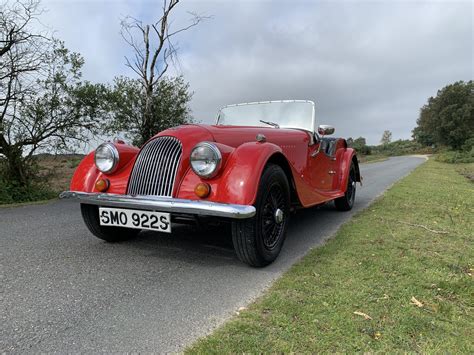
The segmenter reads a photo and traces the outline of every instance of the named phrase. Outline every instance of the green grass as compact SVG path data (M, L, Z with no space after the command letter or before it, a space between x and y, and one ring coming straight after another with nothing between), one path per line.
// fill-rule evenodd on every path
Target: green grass
M313 250L279 279L262 297L211 335L198 341L188 349L187 353L334 352L411 352L474 353L474 236L474 184L457 172L462 166L429 160L404 179L393 186L384 196L343 226L334 237L323 246ZM353 312L361 312L371 317L367 319ZM418 300L421 306L415 305Z

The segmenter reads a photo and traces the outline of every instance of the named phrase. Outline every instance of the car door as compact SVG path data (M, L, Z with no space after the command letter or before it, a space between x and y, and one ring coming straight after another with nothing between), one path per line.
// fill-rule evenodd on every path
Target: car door
M309 150L308 162L311 178L311 185L316 191L327 192L332 190L334 178L336 174L335 167L335 162L336 140L332 138L321 138L317 143L312 145Z

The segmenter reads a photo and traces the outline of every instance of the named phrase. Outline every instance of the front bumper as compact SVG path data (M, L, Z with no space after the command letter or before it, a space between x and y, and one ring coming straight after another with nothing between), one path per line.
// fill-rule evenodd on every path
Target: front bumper
M236 219L244 219L253 217L256 212L255 206L247 205L228 204L197 200L178 199L174 198L153 196L137 196L102 193L91 193L72 191L65 191L60 194L60 199L75 199L82 203L111 207L126 208L131 208L164 212L209 216L224 217Z

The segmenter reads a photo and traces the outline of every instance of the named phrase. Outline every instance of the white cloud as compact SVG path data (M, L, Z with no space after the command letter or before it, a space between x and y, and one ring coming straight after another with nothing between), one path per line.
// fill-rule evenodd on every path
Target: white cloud
M196 118L205 122L213 122L217 108L227 103L284 98L313 99L317 104L320 123L333 123L341 136L365 136L371 144L378 143L384 129L392 130L394 138L409 138L420 108L438 89L451 82L473 79L473 34L472 2L465 2L281 1L180 1L175 16L175 25L185 24L189 16L185 11L194 11L215 17L184 33L179 39L181 67L177 70L183 73L195 92L192 107ZM42 20L57 30L57 36L65 40L68 47L83 54L86 60L84 73L86 78L93 81L110 81L117 74L131 74L124 65L124 55L131 54L119 35L119 19L127 14L149 21L159 16L161 1L49 1L44 3L49 10Z

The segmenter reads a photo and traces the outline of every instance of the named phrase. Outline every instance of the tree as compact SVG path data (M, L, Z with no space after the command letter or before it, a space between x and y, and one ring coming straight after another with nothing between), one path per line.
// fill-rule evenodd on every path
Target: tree
M155 128L158 126L164 126L164 123L153 122L154 119L160 119L164 116L154 114L153 111L157 106L155 92L159 86L160 81L168 70L170 63L175 62L177 58L177 49L176 45L173 41L176 35L189 29L200 23L205 17L193 13L190 25L175 29L171 29L170 15L180 0L163 0L163 4L161 17L155 22L151 24L145 24L141 21L130 16L122 20L121 27L122 27L121 34L126 43L131 47L134 53L133 61L126 56L126 65L134 71L137 75L141 84L140 92L143 97L143 104L140 105L142 118L140 120L139 132L141 136L139 141L143 142L147 140L156 133Z
M14 126L15 118L22 102L35 92L37 87L35 78L41 71L44 58L45 60L48 44L48 39L38 32L34 33L30 30L40 12L37 1L30 1L11 3L2 0L0 15L0 153L8 158L18 154L10 139L11 131Z
M370 155L371 153L371 149L366 143L366 139L363 137L359 137L355 139L351 137L349 137L346 141L349 147L354 148L359 154L366 155Z
M159 81L153 91L152 97L148 98L142 95L142 84L139 79L133 79L125 77L115 77L114 85L109 91L109 95L107 100L109 104L109 109L114 117L111 129L115 132L125 132L133 140L133 144L140 146L144 143L152 136L158 132L173 126L188 123L191 119L188 104L193 94L189 92L189 84L181 77L172 78L164 77ZM147 117L147 123L143 114L148 103L151 108L151 117Z
M419 117L417 121L417 126L413 131L413 135L414 139L423 144L428 145L436 144L449 146L454 149L461 149L467 140L474 137L474 81L465 82L460 81L453 84L448 85L437 92L437 96L428 98L428 103L421 108Z
M390 143L392 138L392 134L391 131L387 130L386 129L383 133L380 143L385 145L386 144Z
M60 41L47 37L43 34L35 33L33 24L40 13L38 1L24 1L2 4L0 15L1 40L0 55L0 152L6 159L3 177L21 187L28 186L35 174L33 156L39 150L68 148L72 142L89 139L89 134L96 126L94 119L99 108L99 96L100 87L87 83L83 84L80 80L83 61L79 54L69 52Z
M359 148L366 146L366 139L363 137L358 137L358 138L354 140L353 144L356 149Z

